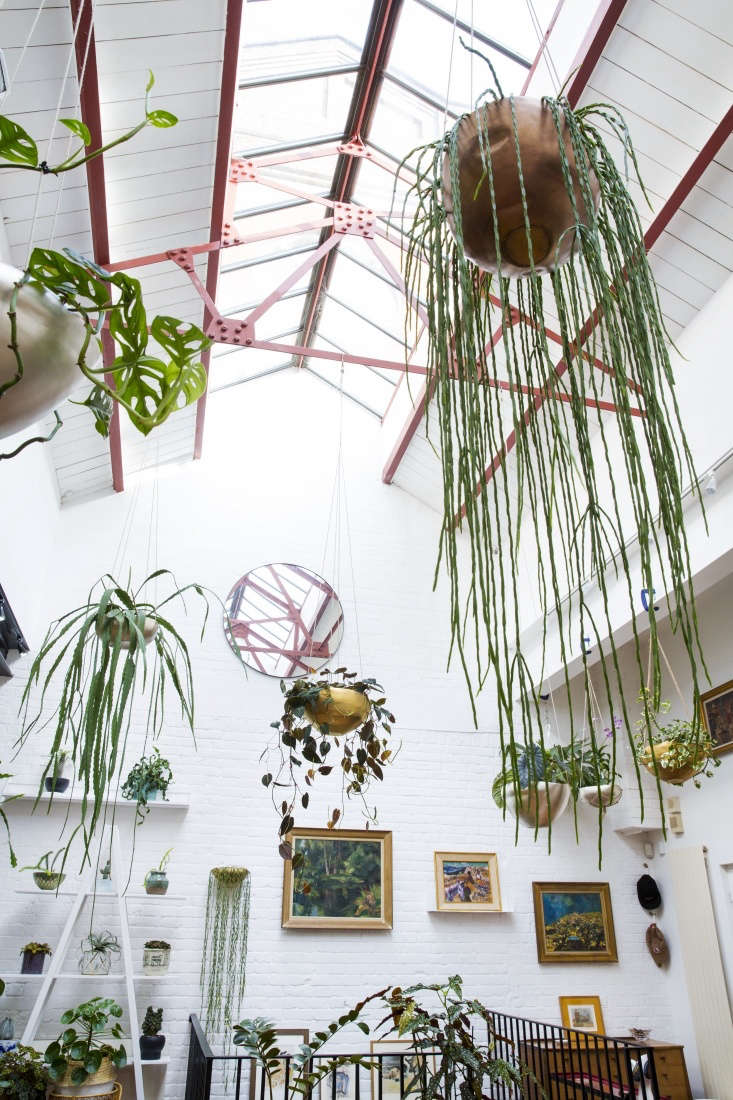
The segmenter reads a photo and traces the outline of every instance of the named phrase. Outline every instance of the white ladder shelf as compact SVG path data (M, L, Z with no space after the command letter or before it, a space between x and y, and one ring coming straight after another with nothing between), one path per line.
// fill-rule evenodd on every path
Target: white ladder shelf
M112 881L118 905L123 973L131 1035L131 1057L128 1061L133 1067L137 1100L145 1100L142 1066L139 1046L135 1034L138 1022L133 973L133 965L127 911L127 900L122 892L119 872L122 865L117 826L111 829L111 847ZM62 967L75 925L85 901L94 894L95 869L91 868L85 875L73 903L57 945L30 1014L21 1040L22 1044L31 1044L34 1040L44 1007L61 973Z

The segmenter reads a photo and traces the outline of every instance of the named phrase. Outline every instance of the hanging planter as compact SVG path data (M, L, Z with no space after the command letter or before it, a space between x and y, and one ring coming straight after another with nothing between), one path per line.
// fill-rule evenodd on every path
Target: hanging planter
M618 804L623 794L623 789L618 781L612 783L604 783L597 786L589 785L581 787L579 791L579 798L588 805L595 808L601 807L605 808Z
M141 616L136 625L138 630L133 633L128 622L123 622L120 637L120 647L127 650L133 645L138 643L140 634L145 645L150 645L158 629L157 621L147 616ZM103 638L108 646L114 646L120 630L120 623L112 617L106 617L104 621L95 623L95 631L98 637Z
M506 802L507 808L525 824L533 829L546 828L566 811L571 795L571 786L565 783L547 782L534 789L521 790L519 797L511 790L507 792Z
M679 786L692 779L696 787L701 787L700 776L712 777L714 768L719 767L720 761L714 754L714 747L707 730L701 727L698 720L690 721L675 719L665 723L659 721L660 715L668 713L671 705L668 700L661 701L655 708L652 692L645 688L640 695L640 700L644 705L644 714L636 723L637 731L635 749L639 761L656 777L665 782Z
M680 785L693 778L705 770L709 750L703 746L697 748L693 745L681 746L679 742L670 740L656 743L641 754L641 761L650 773L659 775L659 779L674 785ZM675 763L681 760L687 761L684 763Z
M68 759L68 754L64 749L54 754L51 769L51 774L46 775L45 782L45 789L50 793L64 793L67 789L70 782L69 778L63 775Z
M356 675L341 667L332 674L326 669L324 679L312 680L299 679L288 686L281 680L281 690L284 695L284 711L280 721L271 724L278 732L277 742L266 750L270 770L262 778L263 785L270 789L273 803L280 819L279 850L283 859L292 859L295 868L303 857L292 853L290 844L284 839L293 826L296 803L306 810L310 799L309 790L319 775L327 776L337 767L342 777L342 807L344 798L359 797L370 820L376 821L376 812L369 809L365 796L372 781L384 779L384 769L396 756L391 746L393 715L386 708L381 686L373 679L356 680ZM342 809L333 808L327 826L332 829L341 817Z
M507 746L504 752L505 768L495 777L492 787L492 797L499 808L510 812L526 825L534 829L547 828L565 812L574 790L577 790L576 771L573 765L575 755L573 746L552 746L546 749L537 743L516 754Z
M248 932L250 904L251 876L245 867L224 866L213 868L209 875L204 940L200 977L205 1032L210 1042L223 1031L228 1041L245 992Z
M493 672L505 741L515 753L540 740L539 690L533 670L546 665L543 651L530 668L523 654L519 545L537 547L535 601L543 610L538 635L557 637L559 663L570 664L577 655L578 637L610 639L599 648L607 710L627 715L628 674L622 683L610 610L610 588L617 574L631 592L628 560L620 549L638 534L640 576L663 573L672 617L685 644L694 691L701 657L689 578L691 571L680 503L683 479L698 485L676 404L665 329L643 239L643 226L603 135L610 130L632 172L639 173L625 121L614 107L598 103L574 109L562 95L537 101L505 96L495 77L496 91L436 142L409 153L404 162L416 175L407 199L416 207L405 250L404 274L409 301L423 300L428 332L426 425L442 461L444 512L439 551L449 578L452 646L466 672L470 693ZM648 621L656 651L657 627L653 606ZM470 556L471 572L464 577L461 562Z

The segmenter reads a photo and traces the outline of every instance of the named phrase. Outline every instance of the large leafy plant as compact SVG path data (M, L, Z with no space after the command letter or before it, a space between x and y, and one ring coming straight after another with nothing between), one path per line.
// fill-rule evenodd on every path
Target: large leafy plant
M158 747L154 746L151 754L143 757L135 763L126 778L121 790L122 797L136 802L139 816L148 812L147 807L148 797L154 792L160 792L162 799L167 801L167 789L173 778L172 772L169 761L161 755Z
M19 740L20 745L54 721L51 757L63 747L73 761L82 796L80 820L65 846L64 865L76 833L82 831L84 858L88 858L92 835L105 813L111 789L120 783L134 703L138 697L147 701L147 733L155 740L162 730L170 700L194 735L194 697L190 659L185 641L167 617L167 606L191 592L200 597L205 606L202 637L209 609L207 594L197 583L178 588L169 570L156 570L138 588L124 587L107 573L90 592L87 602L52 623L34 660L22 699L23 726ZM154 604L143 591L159 578L167 578L173 591ZM53 699L54 717L44 719L46 699L52 685L60 684L60 697ZM146 618L157 627L148 647L145 643ZM37 709L31 712L30 705L40 685ZM48 763L41 779L40 792L52 762Z
M126 1065L127 1060L124 1044L116 1047L108 1043L109 1039L123 1039L123 1031L120 1022L123 1012L122 1007L112 999L96 996L86 1002L64 1012L60 1018L65 1030L48 1046L43 1054L51 1081L56 1082L69 1073L71 1085L83 1085L87 1078L98 1071L104 1059L108 1059L119 1069Z
M51 1079L41 1054L30 1047L21 1045L0 1055L0 1095L8 1100L45 1100L48 1085Z
M328 776L336 766L342 774L341 805L330 812L327 828L334 828L343 814L345 799L355 797L361 799L365 814L371 821L376 821L376 811L369 808L366 796L372 782L384 780L384 769L396 758L390 740L395 716L387 709L382 687L373 678L359 680L344 668L339 668L332 674L326 669L321 679L299 679L290 684L279 682L284 698L283 715L270 725L277 731L277 739L264 751L269 769L262 777L262 784L270 790L273 804L279 817L279 850L283 859L292 859L294 869L302 860L302 855L294 854L285 837L295 824L294 814L298 803L306 810L310 800L309 789L319 776ZM359 693L369 700L367 716L354 730L345 734L332 734L325 722L317 723L308 716L308 709L328 698L333 688L346 688Z

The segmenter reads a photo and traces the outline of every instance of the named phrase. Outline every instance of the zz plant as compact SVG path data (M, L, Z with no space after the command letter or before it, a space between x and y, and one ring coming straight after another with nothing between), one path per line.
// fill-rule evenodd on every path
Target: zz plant
M127 1059L124 1044L117 1047L109 1043L108 1039L123 1039L123 1031L120 1022L124 1010L113 999L96 996L72 1009L65 1011L60 1018L65 1030L48 1046L43 1054L51 1082L58 1082L68 1075L70 1085L83 1085L89 1077L98 1072L104 1060L109 1059L119 1070L126 1065Z
M384 769L396 758L391 743L393 715L387 708L382 686L373 679L357 680L355 674L339 667L332 675L327 668L322 679L299 679L288 685L282 680L280 685L284 698L283 715L270 726L277 731L277 738L263 753L270 769L262 777L261 783L270 790L272 801L279 818L279 851L283 859L292 859L294 869L302 860L302 855L295 853L286 838L295 823L296 804L307 810L310 799L309 790L319 776L327 776L336 768L341 772L341 807L331 810L327 826L332 830L343 815L345 798L361 798L365 815L372 821L376 821L376 810L369 809L366 796L372 782L384 780ZM325 714L327 719L338 692L356 692L356 699L363 698L363 715L353 729L338 735L318 714Z

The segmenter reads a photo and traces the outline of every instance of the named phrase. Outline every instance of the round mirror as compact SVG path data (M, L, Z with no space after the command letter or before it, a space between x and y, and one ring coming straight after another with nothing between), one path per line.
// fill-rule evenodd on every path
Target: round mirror
M250 667L267 675L288 679L307 675L325 665L337 651L343 637L343 610L337 594L328 582L307 568L288 563L265 564L247 573L236 582L226 600L225 632L231 645L238 648L245 663Z

